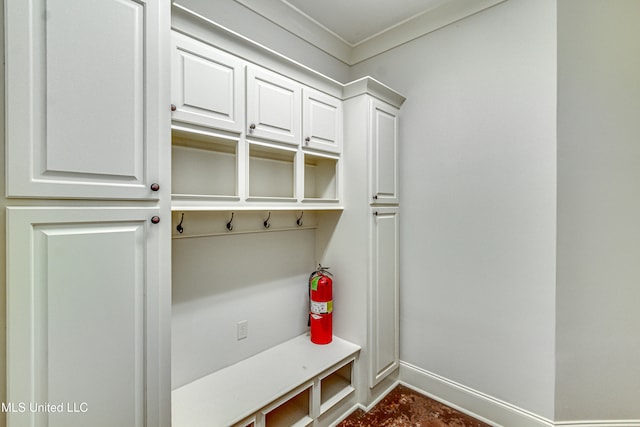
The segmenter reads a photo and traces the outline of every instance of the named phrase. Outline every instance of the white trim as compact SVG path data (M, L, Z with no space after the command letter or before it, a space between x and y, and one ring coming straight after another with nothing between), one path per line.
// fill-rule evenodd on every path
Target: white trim
M579 427L640 427L640 420L597 420L595 421L566 421L556 422L553 426L560 427L564 426Z
M583 421L563 421L555 422L455 382L417 367L406 362L400 361L400 379L396 381L367 407L359 403L344 413L340 418L329 426L335 427L358 409L368 412L399 384L403 385L472 417L496 427L566 427L640 427L640 420L605 420Z
M234 0L238 3L348 65L353 65L448 25L508 0L452 0L441 3L434 7L396 24L372 36L353 44L346 42L343 38L331 31L311 17L292 6L288 2L279 0Z
M400 382L426 395L459 411L497 427L502 426L509 427L513 426L524 427L554 427L554 423L550 420L503 401L407 363L400 361Z
M553 421L506 402L405 362L401 361L400 368L399 383L411 388L459 411L497 427L503 426L508 427L514 426L525 427L640 427L640 420L603 420L581 421Z
M351 53L351 46L335 34L296 8L283 1L277 0L234 0L238 3L294 35L307 42L344 63L349 65Z
M232 55L291 79L329 95L344 100L367 93L399 109L405 100L405 96L369 76L344 84L320 73L298 62L213 21L206 17L180 5L174 4L172 11L172 29Z
M359 404L355 404L343 414L336 420L329 425L329 427L337 427L340 423L346 419L354 412L359 409L360 409L366 412L366 409L362 404L358 403Z
M489 8L506 1L507 0L450 0L438 6L400 24L386 30L355 45L351 53L349 65L353 65L363 61L432 32Z
M361 402L354 405L328 427L335 427L347 418L354 412L359 409L365 412L369 412L371 410L383 399L398 385L402 383L396 380L385 390L375 399L367 406L364 406ZM421 390L418 390L413 387L406 385L423 394L425 393Z
M205 16L178 4L173 4L172 13L172 29L208 44L218 49L257 65L288 77L306 85L311 86L332 96L341 97L342 83L243 35L217 23Z

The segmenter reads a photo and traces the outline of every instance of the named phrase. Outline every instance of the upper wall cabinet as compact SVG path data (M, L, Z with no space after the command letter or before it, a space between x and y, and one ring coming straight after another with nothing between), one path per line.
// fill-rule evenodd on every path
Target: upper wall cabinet
M277 74L258 67L247 66L247 135L251 137L266 139L298 146L300 142L301 122L301 86L294 81Z
M342 101L318 91L308 88L303 88L303 125L304 147L336 153L342 152L342 142L343 126L342 119L343 115L342 108Z
M334 82L328 83L315 75L310 79L300 75L291 64L264 63L243 49L226 46L214 47L190 36L174 31L172 35L173 56L172 67L172 95L175 108L172 114L172 206L174 210L229 209L341 209L343 116L342 87ZM237 52L239 57L227 52ZM301 82L310 82L313 87Z
M161 52L165 43L163 23L168 26L160 12L162 2L146 0L5 0L6 64L7 81L11 82L6 94L7 140L7 195L13 197L151 199L158 199L157 184L162 185L160 181L158 141L163 137L162 118L169 113L163 95Z
M371 118L372 167L372 176L371 181L373 197L373 202L379 204L398 204L398 196L397 144L398 136L398 110L386 103L372 99Z
M173 120L240 133L244 130L244 87L243 62L239 59L192 38L173 31L172 36L172 99L174 111L172 115Z

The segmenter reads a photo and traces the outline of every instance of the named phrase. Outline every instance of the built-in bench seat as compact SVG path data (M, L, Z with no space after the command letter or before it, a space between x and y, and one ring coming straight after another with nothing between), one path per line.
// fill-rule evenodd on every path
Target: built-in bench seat
M173 390L172 395L172 427L251 426L263 426L268 427L282 425L284 419L290 425L307 425L335 404L354 391L353 380L354 366L360 346L336 337L328 345L316 345L310 342L309 334L304 334L242 361Z

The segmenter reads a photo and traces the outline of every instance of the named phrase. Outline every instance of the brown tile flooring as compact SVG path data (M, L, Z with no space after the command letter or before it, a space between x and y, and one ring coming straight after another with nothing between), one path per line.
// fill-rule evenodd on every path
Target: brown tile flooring
M491 427L489 425L464 414L399 384L373 408L368 413L358 409L336 427L473 427Z

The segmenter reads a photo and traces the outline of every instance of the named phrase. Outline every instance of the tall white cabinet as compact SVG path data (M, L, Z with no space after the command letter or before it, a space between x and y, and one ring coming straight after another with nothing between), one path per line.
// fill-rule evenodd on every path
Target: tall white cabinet
M327 227L336 227L326 244L325 256L339 282L335 287L334 297L335 303L334 321L335 333L362 346L359 390L361 402L369 402L392 382L392 373L396 372L399 361L399 208L397 168L398 150L398 113L405 98L372 79L365 78L346 85L344 107L345 131L344 160L347 165L344 178L345 210L339 218L327 221Z
M17 405L6 414L8 426L168 426L170 422L169 338L170 298L170 246L169 39L170 3L164 0L5 0L6 73L7 241L7 401Z

